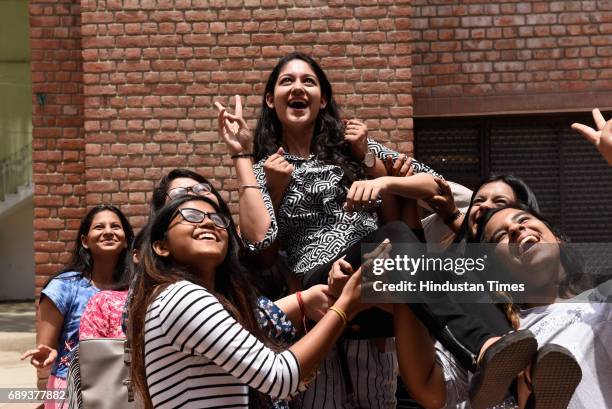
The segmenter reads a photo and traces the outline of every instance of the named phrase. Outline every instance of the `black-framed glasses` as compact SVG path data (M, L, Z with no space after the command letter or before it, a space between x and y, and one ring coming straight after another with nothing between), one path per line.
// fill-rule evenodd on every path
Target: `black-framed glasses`
M192 208L181 208L176 211L171 218L171 221L178 214L180 214L184 220L190 223L202 223L207 216L217 227L225 229L230 225L230 218L224 214L212 212L212 213L202 211L198 209Z
M188 195L191 191L195 195L200 196L204 195L208 193L212 192L212 186L206 182L202 182L194 185L190 187L178 187L171 189L167 192L167 196L172 200L184 195Z

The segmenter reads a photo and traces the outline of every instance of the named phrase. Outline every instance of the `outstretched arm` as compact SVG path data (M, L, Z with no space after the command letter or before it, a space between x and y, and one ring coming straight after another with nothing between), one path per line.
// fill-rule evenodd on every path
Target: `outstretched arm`
M61 329L63 325L64 317L52 301L47 297L43 296L40 302L39 307L40 318L38 323L37 334L37 347L24 352L21 357L22 361L30 356L30 363L37 368L45 368L51 365L57 357L57 347Z
M347 194L346 207L348 211L359 210L363 207L367 207L375 202L380 195L387 193L402 197L413 199L421 199L435 195L437 192L437 185L432 175L425 173L420 173L414 175L405 177L385 176L369 180L357 181L353 183Z
M252 134L242 116L242 105L240 96L236 95L235 114L230 114L222 104L214 102L219 111L218 118L218 130L220 138L224 140L232 157L239 184L239 212L241 233L244 239L250 242L259 242L264 239L272 221L265 204L263 194L253 171L252 148Z
M596 130L586 125L578 123L574 123L570 126L584 136L583 137L593 144L599 151L604 159L612 166L612 119L606 121L599 109L595 108L592 113L597 129Z

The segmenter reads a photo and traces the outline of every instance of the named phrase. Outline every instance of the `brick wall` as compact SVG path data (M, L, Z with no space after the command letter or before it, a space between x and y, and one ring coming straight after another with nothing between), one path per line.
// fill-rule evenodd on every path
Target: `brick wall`
M605 108L612 108L612 1L485 1L481 0L432 2L425 0L414 0L412 24L415 115L468 114L580 110L598 106Z
M80 10L79 1L64 0L48 1L30 0L30 14L31 78L32 82L33 162L34 202L35 209L34 234L36 286L37 292L46 281L47 276L56 272L68 261L70 250L84 212L84 168L85 148L83 128L83 105L82 66L80 32Z
M143 226L153 185L165 172L180 165L193 168L212 180L236 210L237 186L225 146L217 140L215 101L227 102L236 92L246 98L245 116L253 128L267 74L281 56L295 49L314 55L328 73L344 116L365 119L374 137L406 152L412 152L412 110L409 29L410 4L408 0L368 1L310 1L305 7L301 1L235 0L83 0L79 2L32 3L32 60L34 91L48 94L45 107L34 104L34 123L36 203L36 254L38 286L66 260L84 208L106 201L121 206L136 227Z
M224 192L226 199L236 200L237 192L225 146L217 141L215 100L226 103L231 95L240 94L246 98L245 116L253 127L267 76L279 57L294 49L304 51L316 57L328 72L344 114L365 119L376 137L402 144L403 150L410 150L411 112L409 21L410 8L403 2L388 1L389 5L359 6L359 2L314 2L313 6L300 7L301 2L251 1L101 1L82 1L84 77L87 205L109 201L122 206L137 226L142 225L152 187L164 172L176 166L187 166L198 170Z

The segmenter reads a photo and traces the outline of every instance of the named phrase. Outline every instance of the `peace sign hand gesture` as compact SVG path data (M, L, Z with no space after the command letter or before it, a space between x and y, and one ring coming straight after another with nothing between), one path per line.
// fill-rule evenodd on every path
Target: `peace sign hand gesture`
M245 153L251 153L253 138L247 124L243 118L242 113L242 105L240 95L235 95L235 114L230 114L224 106L218 102L214 102L219 111L218 118L218 128L219 136L224 140L227 145L231 155L235 155Z
M599 109L595 108L592 112L593 117L597 127L597 130L594 129L586 125L578 123L573 123L570 127L580 133L590 142L595 145L601 154L608 163L612 166L612 119L606 121Z

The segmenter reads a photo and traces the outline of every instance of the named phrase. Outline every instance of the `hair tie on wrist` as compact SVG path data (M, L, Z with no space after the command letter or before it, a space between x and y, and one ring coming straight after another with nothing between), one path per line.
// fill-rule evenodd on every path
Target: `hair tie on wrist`
M235 159L243 157L254 157L254 154L252 153L241 153L237 154L231 155L231 159Z
M443 221L445 225L449 225L450 224L459 218L462 213L461 214L460 210L456 210L456 211Z

